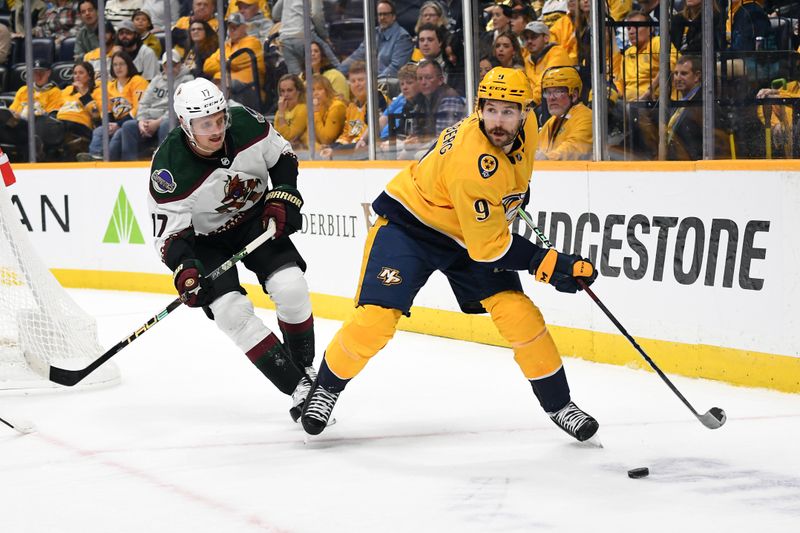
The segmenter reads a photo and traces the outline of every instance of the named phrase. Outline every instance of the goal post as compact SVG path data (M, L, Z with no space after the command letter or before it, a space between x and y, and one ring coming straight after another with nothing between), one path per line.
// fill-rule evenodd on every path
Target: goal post
M28 391L40 389L66 388L49 381L44 370L51 365L69 369L84 367L104 352L98 341L96 321L76 304L37 255L4 186L0 182L0 391ZM113 385L120 381L119 370L112 362L100 368L81 383L81 388Z

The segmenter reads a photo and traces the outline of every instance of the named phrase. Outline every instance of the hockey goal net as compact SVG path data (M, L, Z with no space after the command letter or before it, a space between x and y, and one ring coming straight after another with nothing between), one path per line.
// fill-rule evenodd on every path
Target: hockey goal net
M11 203L8 193L0 180L0 391L48 389L62 387L45 379L48 364L69 369L83 368L101 355L103 351L97 340L96 321L75 303L36 254L27 236L27 230L20 221L19 212ZM119 370L110 362L102 366L80 383L81 387L110 385L120 382Z

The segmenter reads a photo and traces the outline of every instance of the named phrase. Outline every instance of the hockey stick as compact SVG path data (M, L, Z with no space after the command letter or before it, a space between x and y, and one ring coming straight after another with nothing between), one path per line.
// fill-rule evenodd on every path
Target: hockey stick
M132 334L118 343L85 368L77 370L69 370L52 366L49 366L49 370L46 374L49 380L62 385L71 386L75 385L124 348L135 340L181 305L182 301L186 298L186 293L174 300L164 309L152 317ZM267 230L256 238L245 247L210 273L206 278L213 280L219 277L261 245L272 238L276 231L274 220L270 220Z
M0 423L1 423L18 432L24 434L32 433L35 429L32 423L26 421L18 420L16 422L7 420L0 417Z
M721 408L713 407L703 414L699 414L696 410L656 364L646 353L590 288L581 278L575 278L578 284L592 299L652 368L704 426L710 429L716 429L722 426L726 420L726 414ZM547 248L555 249L547 237L536 227L528 214L521 208L517 208L518 214Z

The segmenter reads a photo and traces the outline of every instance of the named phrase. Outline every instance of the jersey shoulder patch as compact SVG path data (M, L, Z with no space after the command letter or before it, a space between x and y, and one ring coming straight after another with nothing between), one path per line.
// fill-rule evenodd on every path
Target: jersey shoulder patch
M184 133L180 127L176 127L170 132L154 154L150 171L150 194L158 201L167 201L183 196L194 188L198 180L204 179L208 171L207 166L203 165L191 151L184 139Z

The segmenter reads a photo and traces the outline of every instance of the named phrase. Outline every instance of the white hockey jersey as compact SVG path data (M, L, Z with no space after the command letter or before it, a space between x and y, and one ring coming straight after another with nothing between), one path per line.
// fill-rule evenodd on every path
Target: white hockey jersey
M168 250L174 240L191 240L194 235L211 235L233 228L255 204L261 203L270 186L285 185L296 188L297 170L296 158L289 143L258 113L245 107L231 108L231 125L226 134L225 146L221 151L208 157L198 155L189 147L187 138L179 126L172 130L154 155L151 167L148 205L154 225L154 243L159 256L173 270L180 262L182 254L168 254ZM292 164L279 164L279 160L286 161L288 156Z

